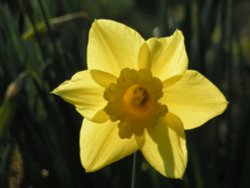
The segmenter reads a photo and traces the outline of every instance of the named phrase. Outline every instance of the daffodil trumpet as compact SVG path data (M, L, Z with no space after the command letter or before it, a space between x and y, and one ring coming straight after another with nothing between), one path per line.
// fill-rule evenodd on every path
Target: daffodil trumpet
M76 73L71 79L64 82L56 88L52 92L75 106L77 111L84 117L80 134L80 157L83 166L87 172L96 171L139 150L145 158L158 172L167 177L182 178L187 164L187 154L185 134L184 130L197 128L212 118L222 113L227 108L227 102L220 90L201 74L194 70L188 70L188 59L185 48L184 38L181 30L176 30L170 37L144 39L134 30L122 24L111 20L100 19L94 21L90 29L87 50L87 63L88 69Z

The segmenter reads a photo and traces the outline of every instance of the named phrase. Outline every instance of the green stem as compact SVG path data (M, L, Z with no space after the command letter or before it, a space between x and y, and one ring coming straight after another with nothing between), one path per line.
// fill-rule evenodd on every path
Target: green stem
M140 178L140 162L138 152L135 152L133 155L133 159L132 174L131 184L131 188L137 188L141 186L139 186Z

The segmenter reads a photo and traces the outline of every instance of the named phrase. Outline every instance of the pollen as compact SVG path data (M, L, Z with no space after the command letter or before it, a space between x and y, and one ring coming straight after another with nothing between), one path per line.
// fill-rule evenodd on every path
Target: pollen
M107 101L107 104L104 110L109 116L111 121L115 122L118 121L119 134L121 138L130 138L133 134L137 136L142 136L145 129L149 131L154 131L155 125L157 127L158 119L166 114L168 110L166 105L161 105L158 101L163 95L162 90L163 86L161 81L157 78L152 76L151 72L146 69L141 69L137 71L133 69L126 68L121 71L119 78L118 78L116 83L111 83L104 93L104 97Z

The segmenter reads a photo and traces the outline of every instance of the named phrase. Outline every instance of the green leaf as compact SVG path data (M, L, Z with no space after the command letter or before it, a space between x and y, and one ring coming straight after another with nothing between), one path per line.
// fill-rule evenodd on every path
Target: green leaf
M85 12L78 12L76 13L68 14L63 16L51 18L49 21L51 25L51 28L55 30L56 29L65 24L71 23L73 21L80 19L88 19L89 17L87 13ZM35 33L34 28L31 27L20 37L24 40L30 40L34 39ZM46 23L44 22L40 22L35 25L36 29L39 33L46 33L47 31Z

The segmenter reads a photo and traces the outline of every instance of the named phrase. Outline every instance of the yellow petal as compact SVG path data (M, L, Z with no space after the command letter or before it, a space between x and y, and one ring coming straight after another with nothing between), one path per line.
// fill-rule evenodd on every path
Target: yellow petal
M152 62L151 59L152 61L150 50L146 42L141 46L139 53L138 60L139 69L144 69L146 68L150 70Z
M101 71L97 70L90 70L91 75L93 80L101 86L105 88L105 89L108 88L111 83L115 83L117 80L117 78L111 74Z
M95 122L103 122L108 120L108 116L106 114L103 110L106 104L107 103L103 97L104 89L104 88L97 84L92 78L90 71L83 71L76 73L71 79L64 82L51 92L61 97L66 101L74 105L79 113L86 118Z
M210 119L220 114L225 110L227 106L227 102L223 94L219 90L216 86L215 86L207 79L197 71L188 70L183 76L180 80L168 87L167 81L165 81L164 86L165 86L163 90L164 95L161 102L167 105L170 112L175 114L180 117L183 123L185 129L191 129L199 126L203 124Z
M139 149L136 139L133 137L130 139L121 139L119 136L119 131L117 123L109 121L101 124L97 124L85 119L82 126L80 133L80 151L81 161L86 171L86 172L90 172L95 171L105 166L121 159L131 154Z
M159 78L164 81L169 78L177 75L181 75L185 72L186 68L187 70L188 60L185 48L184 39L182 32L178 30L176 30L174 34L169 37L161 38L160 39L154 38L149 39L147 42L151 52L152 61L151 70L154 76L158 77Z
M159 172L163 175L167 177L176 178L182 178L186 167L187 161L187 153L186 146L185 135L182 123L180 119L176 116L174 114L168 113L165 117L160 119L159 123L154 131L145 134L145 139L144 144L141 150L143 155L150 164Z
M87 50L87 57L88 69L95 69L110 73L117 77L118 77L122 68L129 67L134 69L138 69L138 56L141 45L144 43L144 39L134 30L120 23L114 21L101 19L94 21L89 33L89 40Z

